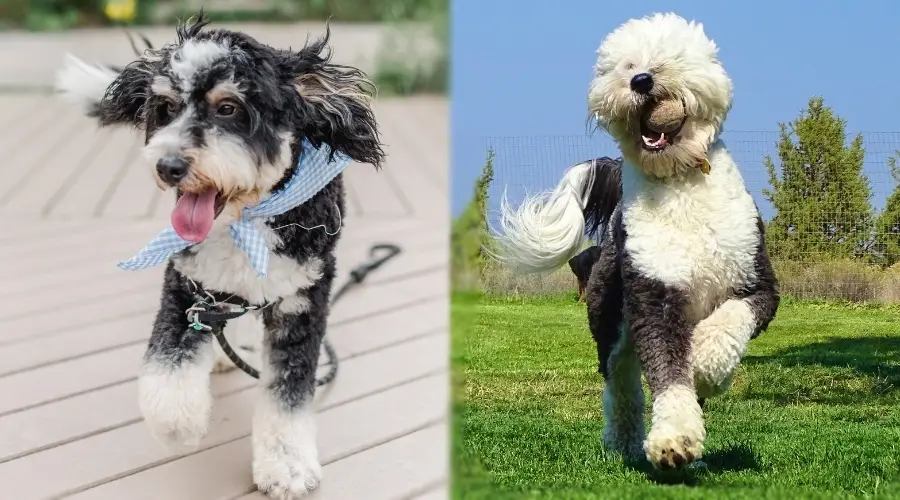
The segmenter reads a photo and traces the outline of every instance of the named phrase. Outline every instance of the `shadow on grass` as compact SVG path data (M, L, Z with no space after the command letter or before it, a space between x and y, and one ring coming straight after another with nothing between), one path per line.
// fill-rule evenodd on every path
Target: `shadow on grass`
M820 365L826 367L848 367L863 375L876 376L900 377L900 366L886 363L900 359L900 334L896 337L832 337L822 342L795 346L767 356L747 356L747 362L754 363L776 362L784 366L799 365Z
M750 385L743 396L747 398L771 400L777 404L793 404L799 401L846 405L871 401L875 399L897 397L900 386L900 335L896 337L833 337L821 342L791 347L769 355L746 356L744 363L749 369ZM765 366L774 364L785 369L802 371L792 377L798 380L782 380L777 391L773 391L766 377L773 371ZM816 383L816 379L821 379L823 383ZM864 390L860 390L860 384L864 384Z
M642 473L651 482L662 485L674 485L697 486L701 485L704 476L726 472L734 472L751 470L758 472L760 468L759 462L755 454L747 445L734 444L720 450L713 451L705 455L701 460L705 465L696 464L685 469L668 471L656 470L647 460L625 462L627 467Z

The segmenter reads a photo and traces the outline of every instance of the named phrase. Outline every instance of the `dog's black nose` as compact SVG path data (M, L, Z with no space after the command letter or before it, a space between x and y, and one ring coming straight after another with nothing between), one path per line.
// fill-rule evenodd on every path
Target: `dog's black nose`
M187 175L189 164L184 158L177 156L168 156L160 159L156 164L156 168L160 178L169 185L175 185Z
M648 73L641 73L634 76L631 81L630 84L632 91L642 94L648 94L652 89L654 84L652 75Z

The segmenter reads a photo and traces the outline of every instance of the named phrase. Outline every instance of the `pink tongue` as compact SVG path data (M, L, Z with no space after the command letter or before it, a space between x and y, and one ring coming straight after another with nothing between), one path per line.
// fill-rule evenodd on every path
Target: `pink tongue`
M183 239L195 243L199 243L205 239L212 227L215 214L215 203L217 190L211 189L201 194L185 193L179 198L171 215L171 223L177 234Z

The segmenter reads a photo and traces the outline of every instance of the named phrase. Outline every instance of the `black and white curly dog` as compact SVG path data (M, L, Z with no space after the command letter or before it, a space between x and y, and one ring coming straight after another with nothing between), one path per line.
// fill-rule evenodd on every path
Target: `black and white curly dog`
M298 160L302 141L329 148L356 161L380 167L384 155L371 105L372 86L360 70L331 63L328 34L296 51L280 50L262 44L244 33L222 29L208 30L203 15L177 27L177 41L158 49L147 49L141 57L120 70L88 65L71 57L58 76L59 90L80 100L101 125L130 125L145 130L145 152L155 168L153 173L161 189L175 189L180 198L215 191L215 209L204 215L211 227L202 242L173 256L166 267L161 301L139 379L140 408L155 437L174 449L195 448L206 433L211 411L210 375L215 359L213 337L190 328L184 311L194 302L188 288L190 278L208 291L240 297L253 304L273 304L259 312L264 328L261 394L252 423L253 477L259 489L274 498L297 498L317 488L321 477L312 411L317 363L329 311L329 297L335 273L336 227L344 208L344 192L340 175L305 203L258 224L271 249L266 277L260 278L235 244L227 226L244 208L284 186ZM303 229L326 223L329 231Z
M705 35L702 25L671 14L658 14L625 22L602 41L588 97L590 115L616 140L625 160L621 167L610 161L592 161L570 167L554 191L526 199L517 211L503 204L499 258L526 272L558 268L583 246L585 233L602 231L601 254L591 272L587 287L588 323L597 345L599 367L606 380L602 401L606 420L603 437L607 446L632 458L644 455L657 468L679 468L701 457L706 436L701 399L726 392L750 339L764 330L775 315L779 302L778 286L766 250L762 220L735 163L719 137L732 101L732 82L717 57L717 46ZM674 100L676 122L663 130L650 116L662 103ZM645 435L642 372L652 395L652 423Z

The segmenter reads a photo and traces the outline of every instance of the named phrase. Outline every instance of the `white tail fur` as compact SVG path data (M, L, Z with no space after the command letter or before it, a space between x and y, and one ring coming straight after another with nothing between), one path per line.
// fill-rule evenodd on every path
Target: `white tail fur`
M500 204L500 231L493 230L496 249L490 252L495 259L519 272L529 273L553 270L563 265L583 248L585 240L585 221L582 213L594 181L595 171L592 161L570 166L554 190L527 197L517 209L512 209L508 203L505 191Z
M88 111L93 110L100 102L104 96L108 87L117 78L118 73L110 69L88 64L67 53L62 67L56 74L55 89L66 98L82 106Z

